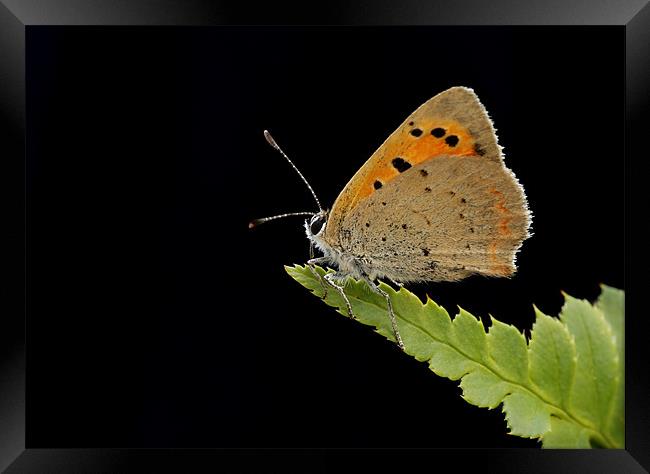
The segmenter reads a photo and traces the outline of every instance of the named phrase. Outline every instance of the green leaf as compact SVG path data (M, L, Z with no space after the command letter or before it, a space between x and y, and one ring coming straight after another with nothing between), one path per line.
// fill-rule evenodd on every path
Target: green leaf
M606 426L606 432L618 443L622 446L624 445L624 431L625 373L624 369L625 365L624 356L624 292L601 284L602 292L596 303L596 307L602 312L606 320L611 327L618 353L619 363L619 377Z
M574 416L584 424L598 430L602 438L597 441L604 445L618 442L611 438L606 427L611 423L610 417L615 410L616 398L619 384L622 378L622 368L614 334L602 311L585 301L565 295L565 304L560 314L560 318L574 338L577 356L574 381L570 394L569 405Z
M502 323L492 318L492 325L487 336L489 351L491 358L491 365L498 369L500 375L505 379L515 383L525 384L529 381L528 372L527 346L524 336L513 326Z
M551 417L551 429L542 436L543 444L544 448L559 448L566 449L570 448L579 449L590 448L591 446L589 438L590 436L589 430L574 423L555 417Z
M531 380L543 395L547 399L554 405L566 410L568 406L569 396L574 377L576 362L575 345L572 337L567 328L558 320L544 314L536 308L536 320L533 326L532 335L529 345L529 363Z
M511 430L509 434L531 438L540 437L551 429L550 411L542 398L534 394L528 393L524 390L518 390L505 398L503 404L503 410L506 415L506 419Z
M623 291L603 286L603 292L595 305L565 295L565 303L559 319L545 315L535 307L536 317L529 343L518 329L492 318L487 333L480 320L463 309L452 319L445 309L429 299L424 304L414 294L403 288L398 291L381 282L380 286L391 298L406 353L426 363L435 374L454 380L459 380L463 398L473 405L493 409L501 405L511 435L540 439L544 448L624 447L623 386ZM393 342L394 338L384 298L371 291L366 283L349 278L344 287L358 322L374 327L377 332ZM317 278L307 266L284 267L294 279L320 297L325 293L321 280L326 271L316 266ZM347 317L344 299L334 290L328 290L325 302Z

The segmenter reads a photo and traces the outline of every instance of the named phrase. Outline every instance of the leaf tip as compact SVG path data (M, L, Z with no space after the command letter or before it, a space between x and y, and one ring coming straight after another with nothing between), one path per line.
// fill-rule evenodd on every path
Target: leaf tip
M562 296L564 300L564 306L580 301L579 299L572 296L565 291L564 290L560 290ZM586 300L581 300L584 301Z
M537 305L533 304L533 308L535 316L535 319L538 320L543 317L548 316L542 311L541 311Z
M285 270L289 275L293 276L297 273L304 271L305 267L302 266L298 264L293 264L295 265L284 265Z

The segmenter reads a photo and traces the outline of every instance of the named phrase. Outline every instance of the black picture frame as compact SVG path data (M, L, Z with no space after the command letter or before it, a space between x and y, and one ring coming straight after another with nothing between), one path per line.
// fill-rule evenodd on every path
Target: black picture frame
M643 240L636 227L644 213L644 202L634 181L642 178L650 92L650 6L643 0L584 2L579 1L489 2L474 1L442 2L406 1L396 6L391 2L356 3L330 2L310 11L271 5L250 8L230 2L108 2L75 0L42 2L0 1L0 156L0 210L3 217L0 238L0 315L0 468L12 472L196 472L236 464L241 471L262 465L305 471L338 469L341 465L394 469L412 462L453 462L457 469L489 465L494 472L644 472L650 468L650 411L648 407L649 379L646 362L650 360L642 308L643 277L635 277L634 270L644 269ZM93 449L38 449L26 446L25 397L30 385L25 386L25 343L30 344L24 316L33 296L26 291L25 242L29 228L25 226L25 191L26 105L26 39L29 28L48 25L130 25L134 26L181 25L198 27L213 25L270 25L275 24L350 25L614 25L625 31L625 259L626 314L631 315L626 322L626 450L543 451L538 449L487 450L377 450L291 449L267 450L262 447L234 449L121 449L97 446Z

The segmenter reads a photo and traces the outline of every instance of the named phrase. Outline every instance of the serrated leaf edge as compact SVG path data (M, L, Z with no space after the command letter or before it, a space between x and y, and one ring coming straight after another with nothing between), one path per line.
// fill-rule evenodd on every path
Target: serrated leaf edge
M486 365L481 361L479 362L464 352L432 335L419 325L401 316L399 312L395 312L395 316L399 319L413 327L437 343L445 346L453 350L475 364L487 370L505 382L520 389L525 392L538 399L549 408L549 416L556 416L567 421L572 422L591 433L592 437L597 439L602 445L614 448L616 443L590 423L574 416L563 408L557 406L542 396L541 394L503 376L497 371ZM398 290L394 290L391 286L380 281L380 286L391 293L403 295L409 294L414 296L420 304L424 307L430 302L441 308L440 306L427 295L425 304L416 295L401 286ZM367 305L371 305L383 310L387 309L371 301L362 300L354 296L347 295L350 300L358 301ZM298 269L307 270L307 266L296 264L293 266L285 266L285 270L293 277L293 272ZM513 393L509 391L503 397L500 404L493 408L497 408L501 404L508 428L511 429L508 417L502 401ZM460 381L472 371L467 369L461 376L456 379L449 380ZM529 437L520 435L514 436L543 440L543 434ZM526 343L527 351L529 347L529 341L522 332ZM337 307L339 313L345 315L344 309ZM334 271L331 269L325 270L317 266L316 268L327 272ZM463 397L468 403L478 406ZM463 310L459 306L459 311L454 318ZM572 385L575 377L575 371L572 377ZM571 296L562 292L563 297ZM407 346L405 352L412 356L408 351ZM358 284L360 280L352 279ZM314 290L308 289L317 296ZM531 385L536 386L531 380ZM358 322L365 324L362 320ZM489 334L489 327L486 334ZM314 276L308 276L309 279ZM476 316L471 315L479 320ZM510 326L515 326L502 323Z

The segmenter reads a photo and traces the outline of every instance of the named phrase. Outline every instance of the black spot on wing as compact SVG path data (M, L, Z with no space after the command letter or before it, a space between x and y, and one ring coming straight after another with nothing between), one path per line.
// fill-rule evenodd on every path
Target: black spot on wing
M459 140L459 138L455 135L451 135L447 137L446 136L445 141L449 146L454 147L458 144Z
M446 133L445 129L438 127L431 130L431 135L437 138L442 138Z
M394 168L401 173L411 168L411 164L407 161L400 157L396 157L391 162Z

